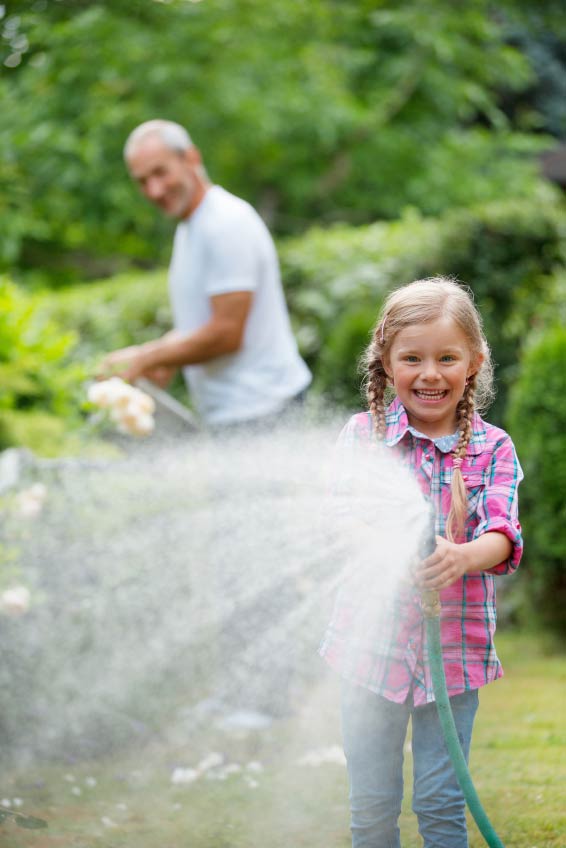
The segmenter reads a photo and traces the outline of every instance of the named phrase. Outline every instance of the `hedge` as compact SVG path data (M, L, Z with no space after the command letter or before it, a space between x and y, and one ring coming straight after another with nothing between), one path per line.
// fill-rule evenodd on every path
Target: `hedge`
M524 353L518 377L511 391L507 424L513 436L525 474L525 479L520 492L521 516L526 538L525 568L529 575L529 607L545 624L562 633L566 633L566 511L566 321L561 322L543 332Z
M299 345L315 375L315 389L340 405L358 409L362 403L357 365L385 293L393 287L424 276L451 274L470 284L477 297L498 368L499 393L489 419L502 424L508 389L516 375L520 353L528 333L552 320L560 301L555 282L566 266L566 211L553 194L530 201L514 200L454 211L439 218L427 218L409 209L400 221L354 228L342 225L326 229L314 228L302 236L279 243L284 284ZM37 296L37 314L76 335L72 355L88 373L97 358L112 349L151 339L169 329L171 320L165 271L131 272L112 278ZM187 398L180 381L175 391Z
M564 204L548 198L547 202L512 200L474 208L454 210L438 219L424 217L410 209L400 221L355 228L339 226L327 230L315 229L282 245L280 252L289 302L299 329L299 339L306 356L315 369L319 388L340 403L356 407L360 402L356 362L368 342L369 334L386 291L415 279L438 274L453 275L469 284L475 293L498 368L499 396L492 411L492 419L501 422L508 388L515 376L518 356L540 303L546 300L555 273L566 265L566 211Z
M40 310L37 298L27 295L5 277L0 279L0 450L14 444L25 444L44 454L53 454L69 447L68 430L80 422L78 398L84 378L84 366L71 356L77 339L75 333L63 327Z

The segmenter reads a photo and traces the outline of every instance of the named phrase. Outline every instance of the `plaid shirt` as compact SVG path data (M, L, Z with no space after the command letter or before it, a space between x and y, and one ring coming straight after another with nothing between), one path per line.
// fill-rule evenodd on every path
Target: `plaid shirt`
M517 504L517 487L523 476L511 439L504 431L487 423L476 413L472 425L473 433L461 468L468 493L468 517L461 542L470 541L487 532L496 531L507 536L514 546L510 559L486 571L466 575L441 592L441 639L447 686L450 697L480 687L500 677L503 673L493 642L496 618L494 575L512 573L518 566L523 551ZM319 651L326 661L345 678L397 703L404 703L412 689L414 704L418 706L434 700L427 653L426 634L419 590L406 581L360 626L359 610L348 593L347 584L339 591L333 615ZM450 486L453 469L452 451L457 437L433 440L410 427L403 405L396 399L388 409L385 443L412 469L424 494L434 508L437 516L437 534L444 535L450 505ZM338 444L346 458L361 446L370 447L375 441L370 413L361 413L352 417L342 432Z

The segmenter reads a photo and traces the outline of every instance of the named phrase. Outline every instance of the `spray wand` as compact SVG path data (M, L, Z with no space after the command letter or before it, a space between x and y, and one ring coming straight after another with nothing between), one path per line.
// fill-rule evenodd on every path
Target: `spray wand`
M473 783L457 732L447 690L441 647L440 628L441 605L439 591L426 589L421 592L422 609L425 618L430 670L439 719L449 754L461 789L469 809L487 845L491 848L505 848L493 827L481 803ZM421 554L424 558L433 553L436 547L435 534L435 517L433 511L421 547Z

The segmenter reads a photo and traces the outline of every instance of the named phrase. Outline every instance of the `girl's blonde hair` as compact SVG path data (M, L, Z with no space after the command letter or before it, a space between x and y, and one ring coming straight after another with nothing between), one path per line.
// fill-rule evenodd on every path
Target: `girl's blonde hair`
M474 411L485 408L493 397L493 367L489 347L484 334L481 317L475 305L471 290L459 281L446 277L434 277L413 282L391 292L384 303L363 360L367 395L376 433L379 438L384 438L386 426L385 414L388 379L384 363L388 358L392 343L399 331L411 326L430 323L446 316L450 316L464 333L468 341L472 362L481 362L476 373L468 378L464 392L456 410L459 434L459 439L453 453L455 462L451 487L451 506L446 525L447 537L452 540L462 533L466 519L467 501L466 491L460 466L472 435L472 420Z

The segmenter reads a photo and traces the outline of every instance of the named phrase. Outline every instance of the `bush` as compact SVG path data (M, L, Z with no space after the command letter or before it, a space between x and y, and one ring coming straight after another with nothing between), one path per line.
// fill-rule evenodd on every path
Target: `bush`
M521 488L521 515L526 537L526 570L530 578L528 588L531 608L543 622L562 633L566 633L566 619L564 615L566 599L566 454L564 443L566 426L566 325L562 324L546 330L524 354L518 377L511 393L508 421L525 474L525 480Z
M342 225L323 230L318 228L279 244L283 277L300 349L315 373L315 388L341 406L359 408L361 376L357 372L358 359L367 344L382 298L391 288L417 278L437 274L452 274L469 283L477 296L498 367L499 395L489 417L497 423L502 422L507 390L515 376L519 354L529 330L547 322L561 303L560 268L564 266L564 235L566 219L563 205L547 197L545 204L535 197L531 202L513 200L472 209L455 210L441 218L427 218L410 209L400 221L354 228ZM78 285L43 297L42 307L46 315L78 333L75 355L81 360L160 335L171 327L171 319L164 272L136 272L95 283ZM179 380L175 391L186 400L186 391Z
M79 395L84 377L83 367L69 360L76 338L74 333L62 330L56 322L40 314L37 299L25 294L6 278L0 278L0 449L22 443L44 454L56 453L67 440L67 426L79 424Z
M76 335L75 356L81 359L93 359L113 350L152 339L171 328L171 318L166 285L166 275L163 271L155 272L129 272L101 281L72 286L54 293L44 294L41 301L41 313L68 328L72 328Z
M171 329L172 321L167 291L166 271L148 272L127 272L108 279L68 287L55 292L43 292L40 303L41 314L74 331L76 338L74 353L76 360L85 364L87 374L92 375L99 360L110 351L155 339ZM180 372L167 389L184 403L188 400L184 381Z
M483 316L497 366L500 392L490 417L501 422L507 390L514 377L518 355L541 300L545 302L554 270L564 265L566 220L564 205L548 198L546 203L513 200L469 209L454 210L440 218L426 218L410 209L400 221L354 228L339 226L326 230L314 229L301 238L290 240L281 246L282 265L292 311L299 327L298 336L303 349L316 374L318 387L350 405L359 406L359 378L352 382L353 363L364 349L384 295L391 288L419 278L439 274L453 275L471 285Z

